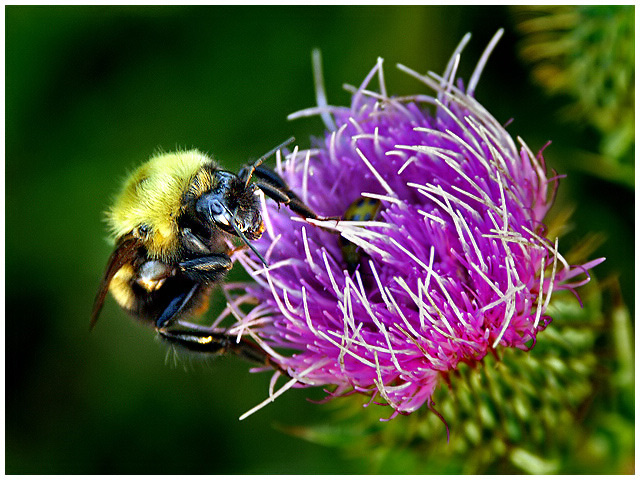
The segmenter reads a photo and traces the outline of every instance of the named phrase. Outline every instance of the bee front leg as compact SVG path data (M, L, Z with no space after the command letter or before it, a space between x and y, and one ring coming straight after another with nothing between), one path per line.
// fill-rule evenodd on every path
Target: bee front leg
M254 169L253 175L255 179L254 183L263 191L265 195L280 203L284 203L295 213L304 218L318 218L316 214L293 192L282 178L275 171L263 166L259 166ZM240 175L242 178L242 170Z

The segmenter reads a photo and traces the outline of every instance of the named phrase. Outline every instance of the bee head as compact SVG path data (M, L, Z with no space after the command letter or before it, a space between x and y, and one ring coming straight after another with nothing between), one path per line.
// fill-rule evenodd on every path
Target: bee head
M226 232L251 240L255 240L260 238L264 229L258 196L258 189L252 184L246 184L235 174L223 171L216 171L217 182L214 188L202 194L195 203L195 210L201 221L211 227L216 227Z

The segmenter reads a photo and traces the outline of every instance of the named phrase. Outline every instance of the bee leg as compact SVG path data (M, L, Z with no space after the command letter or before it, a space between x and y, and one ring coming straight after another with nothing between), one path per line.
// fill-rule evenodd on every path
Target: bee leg
M158 333L168 342L194 352L216 355L231 353L251 362L271 367L288 376L287 372L266 352L256 344L242 338L238 341L236 335L232 335L223 330L215 330L195 324L185 324L179 323L170 329L158 328Z
M197 325L191 325L187 328L181 324L176 329L175 324L171 328L159 327L157 330L161 337L170 343L195 352L213 354L215 355L227 352L231 340L227 334L213 332L205 327Z
M172 319L176 318L192 298L199 285L198 283L195 283L188 292L179 295L172 299L168 306L165 309L156 322L156 327L160 328L169 324Z
M228 255L222 253L198 257L178 263L178 266L184 275L193 280L200 282L214 283L220 281L232 267L232 261Z
M317 219L318 217L289 187L283 179L275 172L263 166L257 166L253 174L256 179L254 183L263 191L265 195L280 203L284 203L295 213L305 218L310 218ZM240 177L243 171L241 169Z
M231 269L232 265L231 259L225 254L218 254L193 259L178 263L178 266L184 275L195 282L189 291L178 295L170 301L168 305L156 321L157 328L162 328L178 317L200 286L217 282L223 278L227 271Z

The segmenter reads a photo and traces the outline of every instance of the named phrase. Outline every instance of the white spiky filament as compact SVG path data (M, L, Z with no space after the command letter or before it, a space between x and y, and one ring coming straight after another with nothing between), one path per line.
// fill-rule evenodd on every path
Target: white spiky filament
M290 118L320 114L329 130L323 143L305 151L296 149L282 161L278 158L277 171L310 207L323 216L318 219L301 219L285 209L264 202L267 235L256 244L270 264L267 269L247 251L238 251L236 257L257 283L246 290L258 306L244 315L238 306L249 297L230 293L229 311L239 320L231 332L252 337L291 377L280 389L274 390L279 371L274 375L268 399L243 417L274 400L290 387L310 385L335 385L335 396L352 389L388 403L396 413L410 413L428 401L441 377L462 362L477 362L493 349L508 347L530 349L538 333L548 322L544 314L554 290L579 286L566 282L602 261L598 259L580 267L570 267L558 251L558 239L546 240L542 222L551 203L544 163L519 139L520 149L502 125L472 96L481 73L501 31L485 51L466 90L455 81L461 51L469 39L465 36L442 75L420 75L404 66L398 67L435 91L433 96L388 97L380 58L359 88L349 88L353 93L351 107L330 107L320 84L318 107L293 114ZM380 201L382 211L375 220L363 221L342 218L348 206L360 196ZM340 236L360 248L361 266L351 273L347 270L338 240ZM368 87L376 76L379 84L377 93Z

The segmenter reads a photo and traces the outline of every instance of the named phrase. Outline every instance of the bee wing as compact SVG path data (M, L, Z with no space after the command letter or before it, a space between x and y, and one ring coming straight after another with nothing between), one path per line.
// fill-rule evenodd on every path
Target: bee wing
M115 275L124 265L133 261L137 257L137 252L142 243L139 239L127 234L118 241L116 248L110 257L99 289L95 298L90 323L90 330L94 328L108 291L111 281Z

